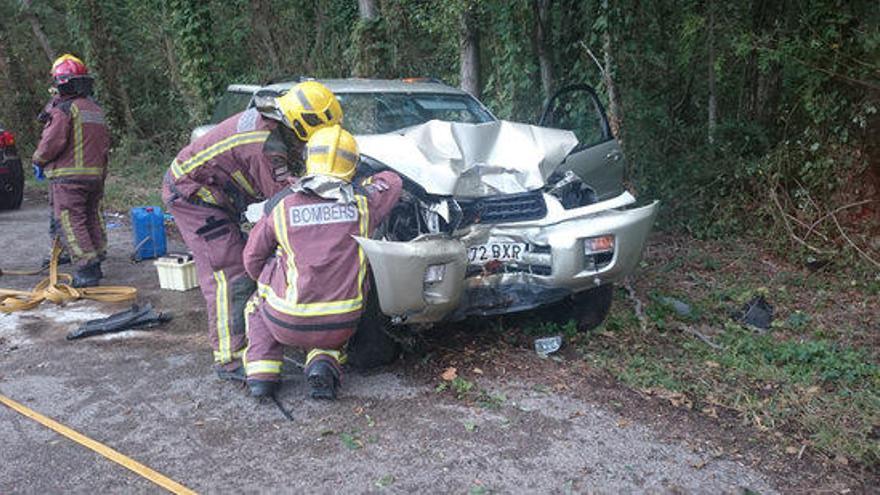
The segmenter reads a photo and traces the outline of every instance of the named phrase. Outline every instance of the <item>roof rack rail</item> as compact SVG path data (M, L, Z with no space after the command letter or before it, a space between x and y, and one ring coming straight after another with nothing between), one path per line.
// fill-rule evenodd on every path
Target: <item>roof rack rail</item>
M446 82L441 79L434 77L405 77L400 79L401 81L409 83L414 82L429 82L441 84L448 85Z
M269 78L263 85L268 85L285 82L293 82L298 83L306 80L313 79L310 77L299 75L282 75Z

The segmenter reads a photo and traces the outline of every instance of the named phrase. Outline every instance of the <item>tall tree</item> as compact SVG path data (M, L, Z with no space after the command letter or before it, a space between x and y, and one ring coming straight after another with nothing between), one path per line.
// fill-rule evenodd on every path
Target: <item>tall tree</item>
M716 89L716 84L715 61L716 56L715 37L715 12L713 0L708 0L707 7L708 12L707 39L708 85L707 120L708 140L709 144L714 144L717 125L717 113L718 107Z
M56 52L52 47L49 40L44 31L41 23L37 15L33 10L31 0L22 0L22 13L30 24L34 35L47 57L50 63L56 58Z
M97 0L71 0L71 10L82 27L81 33L87 48L87 56L86 64L94 69L98 85L104 96L109 116L116 132L135 131L137 127L132 109L131 100L124 80L125 68L130 66L114 32L118 25L112 15L113 4L105 4Z
M251 16L251 22L252 28L256 36L259 41L260 53L265 55L270 64L270 73L275 77L281 75L281 70L282 64L276 48L276 43L272 31L273 18L271 10L271 3L267 0L250 0Z
M387 35L384 21L380 13L376 0L358 0L358 8L359 18L352 33L352 40L351 51L353 60L352 75L359 77L380 77L389 75L388 64Z
M478 98L481 93L480 71L481 67L480 54L480 36L478 11L479 7L479 0L464 0L460 16L460 88Z
M550 10L551 0L532 0L533 20L534 23L532 40L535 52L538 59L540 69L542 86L545 98L550 98L553 92L554 84L553 52L549 42L550 18Z
M215 50L213 44L213 27L211 15L211 4L198 0L167 0L178 56L180 76L192 96L188 100L194 104L189 110L191 122L201 122L207 114L209 106L217 90Z
M610 124L615 135L622 141L621 131L623 120L619 91L615 81L617 72L617 66L614 54L615 47L612 41L612 34L611 30L613 22L617 20L616 12L609 5L609 0L602 0L602 8L605 19L604 29L602 33L604 60L604 81L607 93L609 108L609 114Z

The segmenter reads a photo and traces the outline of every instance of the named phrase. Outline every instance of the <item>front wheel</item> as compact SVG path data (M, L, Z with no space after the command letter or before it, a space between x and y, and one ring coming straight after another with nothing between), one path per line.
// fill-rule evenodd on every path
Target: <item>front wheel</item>
M401 353L401 345L389 335L391 324L390 318L383 314L379 308L378 295L371 277L371 289L368 294L366 304L356 332L349 341L347 353L349 364L358 369L369 369L393 363Z
M608 284L574 294L541 310L541 315L547 320L560 324L564 324L571 320L575 320L578 331L586 332L599 326L606 318L611 308L614 288L612 284Z

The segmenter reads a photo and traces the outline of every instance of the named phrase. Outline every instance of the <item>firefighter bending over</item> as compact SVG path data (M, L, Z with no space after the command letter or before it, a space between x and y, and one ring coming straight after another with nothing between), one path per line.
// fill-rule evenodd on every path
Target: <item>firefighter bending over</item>
M302 156L306 141L317 129L342 122L342 111L339 102L329 89L317 82L307 81L294 86L285 95L275 99L275 108L268 110L249 109L229 118L181 150L165 175L163 187L163 198L186 244L193 254L200 286L208 311L209 334L217 373L221 379L245 379L240 360L245 344L244 306L256 287L246 273L241 259L246 239L240 228L241 215L249 204L271 197L284 188L303 167Z
M284 345L303 347L307 354L305 371L312 399L334 399L342 374L343 348L356 329L365 301L367 284L367 262L365 254L352 236L368 237L389 213L400 198L402 179L393 172L381 172L353 187L351 183L359 156L354 137L337 125L317 131L308 143L306 157L306 175L296 184L276 195L266 206L266 213L251 233L244 251L244 264L249 275L258 281L258 291L248 304L246 311L248 345L245 357L246 378L252 396L272 396L279 386Z

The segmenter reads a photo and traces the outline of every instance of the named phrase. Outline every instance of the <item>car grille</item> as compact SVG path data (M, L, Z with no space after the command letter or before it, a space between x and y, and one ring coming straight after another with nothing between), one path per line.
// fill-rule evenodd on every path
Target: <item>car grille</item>
M546 216L547 210L543 195L540 190L530 192L471 199L458 199L457 201L461 208L463 216L461 227L473 224L493 224L517 222L531 220L540 219Z

